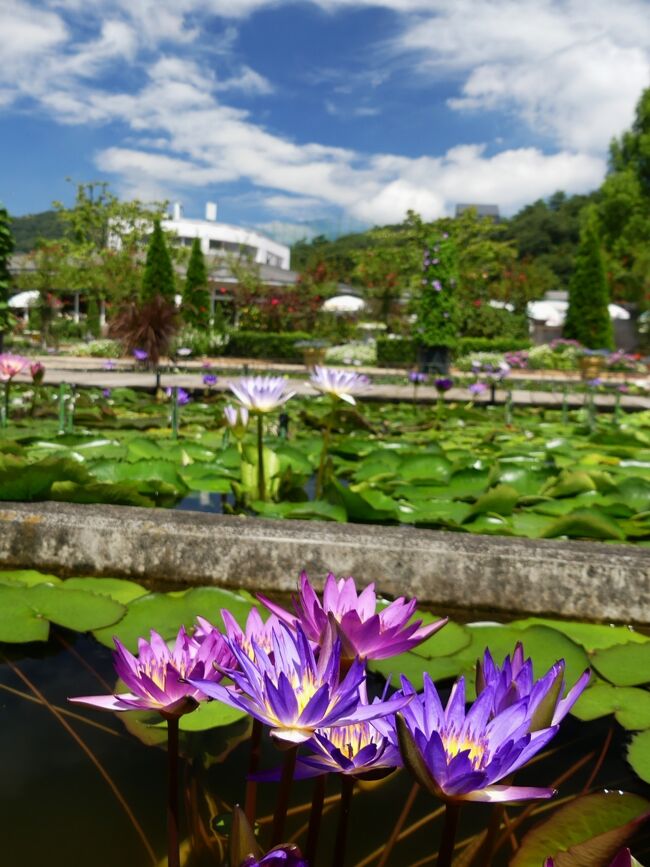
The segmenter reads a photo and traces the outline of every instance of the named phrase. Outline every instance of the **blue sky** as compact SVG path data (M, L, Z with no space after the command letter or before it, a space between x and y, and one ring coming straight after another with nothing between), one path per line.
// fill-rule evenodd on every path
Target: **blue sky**
M71 201L73 188L66 180L104 179L124 198L181 200L187 215L202 216L205 201L218 201L220 220L260 226L288 237L305 235L304 223L320 220L342 228L399 222L410 207L429 219L452 212L456 202L496 203L506 215L553 191L584 192L597 187L605 173L608 141L629 126L642 89L650 85L650 7L643 0L510 0L82 0L4 0L0 5L0 143L0 198L14 215L45 210L55 198Z

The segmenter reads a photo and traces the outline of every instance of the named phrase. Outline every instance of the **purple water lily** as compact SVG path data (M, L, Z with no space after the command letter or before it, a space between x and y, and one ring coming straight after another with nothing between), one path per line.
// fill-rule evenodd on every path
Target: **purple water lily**
M412 384L417 385L421 384L427 381L428 377L426 373L414 370L409 372L408 377L409 380Z
M265 623L257 608L252 608L248 615L245 628L241 628L231 613L227 609L222 609L221 614L224 624L224 636L237 644L250 658L254 658L254 645L259 646L269 654L273 652L273 644L272 640L273 632L279 628L280 620L272 613ZM193 638L198 641L202 641L213 632L219 633L218 629L205 618L197 616L197 626L193 634ZM237 665L234 657L231 665Z
M32 380L35 385L40 385L43 381L46 370L44 365L39 362L34 362L30 364L29 369Z
M284 377L262 376L254 376L241 378L237 383L229 382L228 387L240 402L248 411L261 414L270 412L278 408L288 401L296 393L287 389L287 381Z
M346 402L352 405L356 403L354 395L368 388L370 381L367 376L351 372L320 366L315 366L310 376L310 381L313 387L322 393Z
M378 779L387 775L403 764L399 751L390 738L383 734L370 722L362 722L351 725L318 730L306 746L312 749L312 754L299 758L298 763L298 777L305 777L334 772L365 779Z
M337 580L332 573L328 574L324 586L322 603L307 576L303 571L300 577L299 597L293 599L295 615L258 593L259 600L281 620L293 627L300 626L311 641L318 645L331 626L341 642L343 655L347 659L358 657L362 659L383 659L408 651L425 640L446 624L446 618L422 627L420 621L408 622L416 610L417 600L406 601L400 597L378 612L374 583L370 584L358 595L353 577Z
M465 709L465 684L462 676L454 685L445 709L442 705L437 690L429 675L424 673L424 694L418 695L409 681L402 676L402 693L413 700L396 718L394 737L398 740L403 760L418 782L434 795L450 804L464 801L497 802L513 802L551 797L554 793L550 788L526 787L498 784L523 766L552 739L559 726L554 726L534 732L530 732L531 720L527 698L516 702L494 716L494 687L488 687L478 697L469 710ZM386 724L378 720L378 728Z
M334 641L330 629L326 633L317 657L300 625L295 632L283 624L272 635L272 653L252 642L252 657L232 639L225 639L236 659L238 668L222 669L233 680L233 686L227 687L209 680L191 678L190 683L208 696L245 711L269 727L274 740L290 746L308 741L316 729L343 725L375 718L393 712L409 700L402 697L370 705L362 703L362 686L365 676L365 667L359 659L354 660L344 677L340 677L341 646L339 641Z
M202 383L208 387L212 387L217 384L218 378L215 374L211 374L204 374L202 378Z
M191 400L189 393L184 389L180 387L177 387L177 402L178 406L183 406L188 404ZM165 390L166 396L171 398L173 394L173 388L168 386Z
M309 867L308 861L304 859L298 847L292 844L283 844L274 848L260 858L253 855L247 857L238 867Z
M453 387L453 379L449 378L439 378L434 381L435 387L438 392L442 394L449 390Z
M99 709L115 711L146 710L158 711L162 716L174 718L195 709L198 703L206 698L203 692L189 683L189 677L202 678L208 681L220 680L223 675L212 664L227 665L231 663L232 655L224 639L216 631L200 643L189 637L181 626L172 650L158 633L152 630L150 643L141 638L138 643L138 657L132 654L115 638L114 664L117 674L131 692L122 694L74 697L70 701Z
M497 715L521 699L528 698L528 710L531 721L531 731L557 725L569 712L588 684L591 674L589 668L584 672L564 697L565 685L565 661L561 660L554 664L542 678L535 681L533 671L533 664L531 658L525 659L523 645L518 641L511 657L506 655L502 666L496 666L489 650L485 650L483 660L477 663L476 690L478 695L487 688L491 688L493 696L493 714Z
M488 387L486 383L478 381L480 382L475 382L469 385L468 389L470 393L474 396L478 396L486 391Z
M147 361L149 356L147 351L137 348L133 350L133 355L136 361L143 362Z

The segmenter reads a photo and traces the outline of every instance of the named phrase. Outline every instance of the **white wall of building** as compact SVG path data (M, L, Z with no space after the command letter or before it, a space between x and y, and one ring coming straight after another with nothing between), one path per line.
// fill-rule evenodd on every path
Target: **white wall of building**
M216 203L206 203L206 219L192 219L184 217L180 205L176 202L172 208L172 214L170 218L163 220L161 224L164 230L177 235L179 243L190 247L196 237L200 239L202 251L206 255L220 255L230 254L248 256L257 263L286 269L290 269L290 248L275 241L256 231L216 221Z

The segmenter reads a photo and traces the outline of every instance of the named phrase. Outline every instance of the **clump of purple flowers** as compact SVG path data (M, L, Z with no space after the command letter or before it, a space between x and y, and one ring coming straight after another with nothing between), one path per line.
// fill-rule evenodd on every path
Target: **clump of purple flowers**
M443 394L452 388L454 384L453 379L446 377L438 378L434 381L434 385L439 394Z

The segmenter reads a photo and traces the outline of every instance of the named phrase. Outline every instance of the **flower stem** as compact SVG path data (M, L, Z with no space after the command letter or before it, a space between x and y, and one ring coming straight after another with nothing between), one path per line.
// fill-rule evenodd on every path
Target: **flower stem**
M177 717L168 717L167 721L168 731L168 797L167 818L168 840L168 867L180 867L179 832L178 774L178 756L179 722Z
M491 864L496 844L504 817L505 809L504 804L498 804L493 807L491 816L488 825L485 838L472 863L477 865L487 865Z
M9 379L5 382L4 395L4 426L7 426L9 422L10 394L11 379Z
M420 788L419 784L416 781L411 788L399 817L384 848L379 861L376 867L384 867L388 861L408 816L412 808Z
M266 489L264 468L263 439L263 417L260 412L257 417L257 434L258 456L258 496L259 500L264 501L266 500Z
M341 795L339 807L339 820L335 845L332 863L332 867L343 867L345 859L345 854L350 811L353 791L355 781L354 777L343 774L341 777Z
M275 846L282 842L287 812L295 767L298 747L294 746L289 748L285 753L285 755L279 791L274 816L272 834L271 847Z
M460 810L460 805L451 803L446 803L445 818L437 862L437 867L451 867L452 863L456 835Z
M307 840L305 852L305 858L310 865L314 866L316 862L316 857L317 847L320 831L326 785L327 775L324 774L319 776L315 779L309 822Z
M245 796L245 815L252 828L255 822L257 786L257 782L250 777L257 772L259 767L263 726L259 720L253 719L250 742L250 750L248 774Z
M322 496L326 461L328 453L333 421L334 404L326 418L326 424L323 430L323 441L320 458L316 482L315 496L317 500Z

